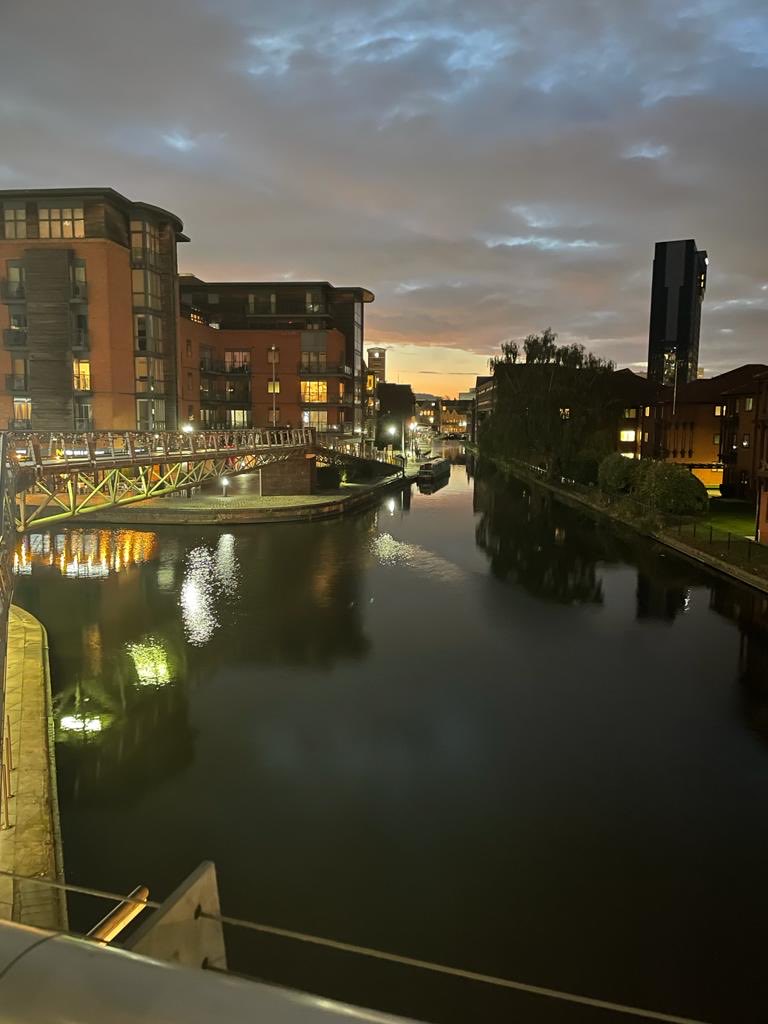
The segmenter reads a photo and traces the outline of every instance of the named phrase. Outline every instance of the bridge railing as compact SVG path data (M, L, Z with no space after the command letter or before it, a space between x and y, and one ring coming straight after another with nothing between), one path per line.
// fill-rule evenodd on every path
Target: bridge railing
M261 448L305 446L315 444L315 429L309 427L294 429L230 429L167 432L131 431L54 432L7 432L5 436L7 455L13 463L24 468L40 468L53 465L66 468L103 462L124 461L128 463L152 458L177 460L186 456L243 452Z

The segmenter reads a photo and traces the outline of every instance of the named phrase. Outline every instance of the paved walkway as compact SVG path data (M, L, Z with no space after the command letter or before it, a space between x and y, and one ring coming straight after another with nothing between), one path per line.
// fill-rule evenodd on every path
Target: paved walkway
M14 769L11 773L10 829L0 828L0 869L23 875L62 879L61 856L53 743L47 635L39 620L22 609L12 605L9 622L6 679L6 710L10 719L11 749ZM66 907L62 892L33 883L16 881L0 876L0 917L43 928L66 929Z

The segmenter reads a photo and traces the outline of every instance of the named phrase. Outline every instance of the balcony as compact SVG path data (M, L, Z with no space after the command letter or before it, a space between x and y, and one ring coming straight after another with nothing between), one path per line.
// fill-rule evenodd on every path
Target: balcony
M90 350L90 336L88 330L74 330L72 338L72 349L75 350L86 351Z
M217 362L209 360L200 360L200 370L202 373L223 374L228 374L242 376L251 374L251 364L239 365L228 365L222 362Z
M318 303L308 304L304 301L279 300L273 309L269 303L259 304L246 311L247 317L272 317L288 315L309 317L318 316L331 316L326 303Z
M70 288L70 301L75 302L82 302L87 301L88 295L88 287L86 282L81 282L72 282Z
M0 283L0 296L3 301L24 301L26 297L24 282L11 281L7 279L3 279Z
M92 391L91 379L89 374L75 374L73 380L73 386L75 392L82 393L88 393Z
M312 367L299 364L298 369L299 375L312 377L333 376L345 376L350 377L354 374L350 366L339 364L329 364L323 367Z
M9 418L8 423L8 430L30 430L32 426L31 419Z
M12 393L25 392L28 390L28 379L26 375L11 374L5 376L5 390Z
M75 431L82 432L90 432L94 430L94 422L92 417L75 417L74 426Z
M7 348L24 348L27 344L27 330L23 328L8 328L3 331L4 346Z

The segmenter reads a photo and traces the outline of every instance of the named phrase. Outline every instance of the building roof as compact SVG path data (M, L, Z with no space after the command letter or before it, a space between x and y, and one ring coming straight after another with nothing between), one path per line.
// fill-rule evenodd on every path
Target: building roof
M704 403L715 402L724 395L754 392L757 388L757 378L768 370L768 366L761 364L746 364L710 378L699 379L679 386L677 390L676 403ZM669 402L673 400L674 387L666 386L660 401Z
M373 292L363 286L337 286L326 280L308 280L252 281L204 281L192 273L179 274L179 282L181 287L200 287L214 289L253 287L253 288L278 286L287 288L292 287L304 288L309 287L327 287L336 292L349 292L353 294L359 294L360 299L367 304L376 300ZM370 346L376 348L382 346Z
M0 190L0 202L5 197L13 197L21 199L37 200L52 197L63 199L88 198L108 198L118 205L129 211L136 208L143 209L167 219L174 224L178 241L189 241L189 237L183 234L183 223L179 217L167 210L150 204L133 201L110 187L103 188L80 188L70 189L62 188L40 189L10 189Z

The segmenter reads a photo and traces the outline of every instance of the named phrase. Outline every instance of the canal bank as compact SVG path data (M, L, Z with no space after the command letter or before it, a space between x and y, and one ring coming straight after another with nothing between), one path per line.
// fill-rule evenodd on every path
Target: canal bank
M605 505L595 498L565 485L546 479L542 474L522 463L482 456L498 468L522 481L545 488L571 507L589 510L606 517L618 526L624 526L641 535L673 549L678 554L738 582L754 588L768 594L768 578L757 574L684 542L681 537L664 530L649 529L632 516L619 514L615 507ZM480 456L479 450L473 445L473 450Z
M307 522L338 517L363 510L378 502L382 492L409 486L418 472L418 464L410 464L404 474L398 473L369 484L344 484L337 492L308 495L286 495L263 497L252 494L202 492L189 498L179 494L153 499L125 506L114 507L77 518L79 522L127 526L190 525L241 525Z
M0 828L0 871L30 878L52 878L62 883L64 879L55 761L53 716L47 633L42 624L30 613L14 605L10 611L7 648L5 705L10 725L5 754L11 764L7 827ZM31 882L0 876L0 917L33 926L54 929L66 928L67 914L63 892ZM0 812L0 822L5 825L4 807Z

